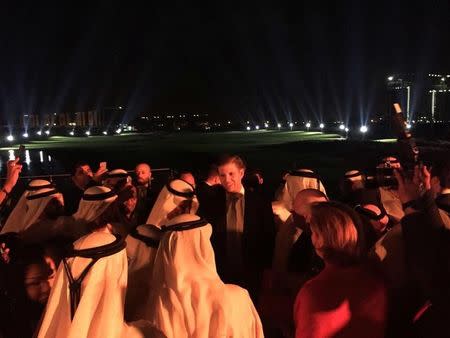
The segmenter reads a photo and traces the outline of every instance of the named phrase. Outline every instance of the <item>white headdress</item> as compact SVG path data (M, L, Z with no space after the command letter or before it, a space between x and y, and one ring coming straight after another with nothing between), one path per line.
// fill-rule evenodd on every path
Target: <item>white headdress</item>
M168 337L240 337L244 338L263 337L262 325L247 291L235 285L224 284L217 273L213 249L210 240L212 229L211 225L194 215L184 214L173 218L167 225L167 230L176 230L167 232L161 240L155 263L152 282L154 289L148 308L150 312L149 317L153 325Z
M49 188L44 188L34 191L30 192L26 198L26 210L21 227L16 229L17 232L23 232L33 224L38 221L49 202L53 199L59 199L62 205L64 205L63 195L57 191L53 186Z
M115 169L107 172L103 181L102 184L111 188L115 188L116 184L120 181L125 179L130 182L131 182L131 178L128 174L128 172L123 169Z
M64 264L60 264L56 276L54 285L51 292L41 326L37 337L95 338L106 337L110 338L129 337L143 337L142 333L135 327L130 326L125 323L123 314L124 298L127 285L127 259L124 247L120 250L108 256L104 256L96 261L88 271L81 283L80 297L72 320L71 317L71 298L68 273L66 273ZM113 243L116 239L113 235L103 232L94 232L80 239L74 243L74 250L93 249ZM67 260L67 266L74 279L79 277L93 259L78 256Z
M101 186L94 186L86 189L80 202L77 212L73 214L73 218L77 221L83 221L88 223L93 221L99 217L110 205L112 203L117 199L117 195L109 188Z
M162 233L160 229L152 225L147 224L139 226L129 234L126 238L127 247L126 248L128 260L128 286L125 305L125 318L128 320L135 320L144 318L145 308L147 304L149 294L152 287L151 278L153 270L154 262Z
M30 181L18 202L8 217L0 233L13 232L17 232L22 231L19 229L23 229L24 214L26 213L26 207L27 201L26 197L32 192L44 188L49 188L53 187L52 183L46 180L41 179L38 179Z
M276 200L283 202L287 210L292 210L293 206L293 202L297 194L301 191L307 189L316 189L321 191L326 194L325 188L320 180L319 176L309 169L300 169L289 173L285 178L285 184L279 196L277 196Z
M161 191L151 211L146 223L160 227L168 222L167 215L176 208L184 201L192 201L190 212L191 214L195 214L197 212L199 204L192 185L180 179L176 179L167 184Z

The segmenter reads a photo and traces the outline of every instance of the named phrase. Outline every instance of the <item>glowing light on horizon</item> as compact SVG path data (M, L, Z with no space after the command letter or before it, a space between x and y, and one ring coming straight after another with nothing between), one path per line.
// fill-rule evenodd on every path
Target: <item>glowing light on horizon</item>
M25 151L25 163L27 163L29 165L31 163L31 159L30 154L28 149L26 150Z

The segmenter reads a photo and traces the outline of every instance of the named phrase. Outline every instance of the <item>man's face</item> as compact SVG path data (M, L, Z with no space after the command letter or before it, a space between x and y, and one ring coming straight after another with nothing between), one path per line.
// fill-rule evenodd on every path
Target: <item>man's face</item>
M170 212L167 215L167 219L170 220L177 216L183 214L189 214L192 206L192 200L183 200Z
M137 202L137 199L136 188L132 186L130 188L130 195L123 203L123 205L125 213L130 214L135 210Z
M440 181L438 176L434 176L430 178L431 191L434 198L435 198L439 196L441 192L442 188L440 184Z
M136 181L137 179L138 184L143 185L149 183L152 176L151 170L149 166L148 165L140 164L135 169Z
M26 268L24 278L24 284L27 296L30 300L44 304L46 303L49 296L52 281L49 281L55 277L51 272L49 267L45 264L31 264Z
M218 169L221 184L227 192L240 192L242 185L242 179L246 170L238 168L236 164L232 162L220 166Z

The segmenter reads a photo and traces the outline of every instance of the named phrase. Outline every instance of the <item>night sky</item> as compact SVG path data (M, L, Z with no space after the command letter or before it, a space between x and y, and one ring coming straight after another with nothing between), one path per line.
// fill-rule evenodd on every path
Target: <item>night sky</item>
M185 0L183 4L162 1L139 8L130 2L113 3L106 1L83 7L68 7L62 3L57 7L46 7L38 2L27 5L0 8L0 113L6 118L19 113L76 111L123 105L130 118L141 112L208 112L213 116L231 115L246 117L250 112L254 117L269 118L275 115L288 118L330 119L373 114L385 108L385 78L391 73L403 72L425 74L431 72L450 73L450 16L448 1L431 1L415 2L349 1L335 1L333 5L323 1L297 1L286 5L237 7L224 1L211 1L207 7L195 7Z

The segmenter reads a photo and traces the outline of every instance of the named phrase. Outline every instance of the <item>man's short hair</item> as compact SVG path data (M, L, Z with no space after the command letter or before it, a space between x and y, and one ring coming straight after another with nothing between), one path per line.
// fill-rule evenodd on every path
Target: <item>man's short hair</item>
M307 188L309 189L304 189L298 192L295 198L299 198L300 197L304 199L309 198L318 198L316 199L322 198L328 201L328 197L321 191L317 189Z
M450 160L444 160L438 162L432 166L431 171L431 177L438 177L439 179L440 184L442 188L450 188Z
M138 163L135 167L135 171L137 168L137 167L142 166L146 166L144 167L148 168L149 171L151 171L151 168L149 164L144 162L140 162L142 163Z
M240 169L245 169L246 167L244 161L237 155L236 155L225 154L221 156L217 162L217 167L219 167L225 165L229 163L233 163Z
M71 174L71 176L75 176L78 169L82 167L88 165L89 167L89 164L85 161L80 161L76 162L72 167Z

